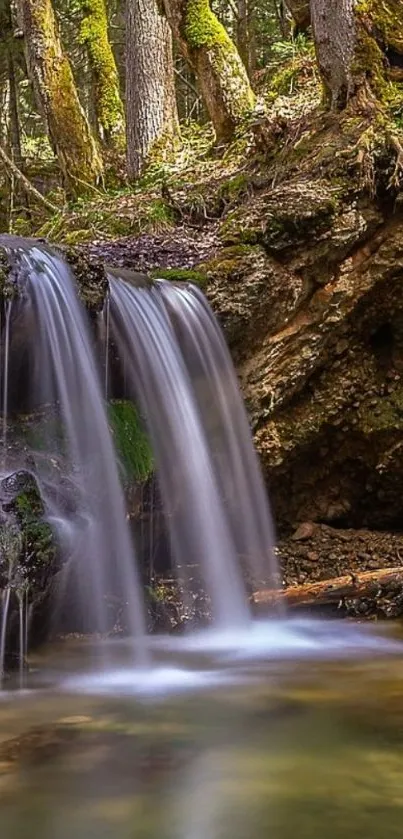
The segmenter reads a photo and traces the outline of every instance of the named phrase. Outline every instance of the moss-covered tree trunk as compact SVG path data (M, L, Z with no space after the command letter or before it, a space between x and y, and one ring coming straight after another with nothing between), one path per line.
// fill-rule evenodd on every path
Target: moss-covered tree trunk
M23 33L28 71L33 85L39 106L45 120L50 140L59 161L66 185L69 191L76 193L83 191L86 185L96 183L102 173L102 161L78 97L71 66L62 46L51 0L17 0L18 19Z
M127 126L127 166L129 179L134 179L140 175L149 159L150 152L158 146L159 155L163 155L172 148L179 135L179 124L176 100L171 29L159 9L156 0L127 0L126 13L126 104Z
M254 97L245 68L234 44L225 29L210 8L209 0L163 0L166 16L182 52L195 74L219 142L226 142L231 140L238 125L254 105Z
M298 26L305 29L312 23L319 68L327 96L332 105L342 107L353 97L366 100L390 95L389 82L395 80L401 81L403 77L403 0L331 0L313 0L309 3L303 0L287 0L287 4Z
M107 146L120 149L124 147L125 137L124 110L120 92L120 86L116 63L109 38L107 14L105 0L79 0L83 17L81 25L80 36L82 43L86 46L94 81L95 105L95 110L101 136Z

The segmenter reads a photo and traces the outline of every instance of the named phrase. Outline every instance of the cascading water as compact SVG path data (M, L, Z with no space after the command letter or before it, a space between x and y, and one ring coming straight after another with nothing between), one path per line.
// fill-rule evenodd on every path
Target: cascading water
M238 627L249 620L242 577L237 564L236 547L221 496L210 454L206 434L194 395L192 385L167 311L157 289L135 288L120 280L110 277L111 325L120 351L125 358L135 392L144 412L153 447L165 509L168 513L171 540L176 561L183 573L189 563L199 565L204 573L212 603L212 611L217 624L223 628Z
M36 453L35 466L49 520L57 533L66 566L73 566L83 610L89 614L88 628L104 632L108 624L105 594L114 594L127 605L129 635L136 639L137 666L134 670L131 644L129 668L65 681L66 689L115 690L166 691L233 681L235 672L220 663L258 656L307 655L361 649L371 650L383 645L348 630L294 622L251 622L244 580L246 570L252 583L260 578L273 582L277 579L270 511L233 367L218 326L202 294L195 288L174 286L161 281L134 287L127 276L110 275L104 335L105 369L112 371L110 344L122 366L123 378L142 410L154 450L156 474L173 553L180 578L187 584L196 565L211 598L213 623L217 631L182 639L155 638L156 650L201 649L203 655L218 656L218 669L190 671L182 667L149 667L153 644L145 638L143 597L131 543L123 495L88 324L69 269L63 259L41 245L1 236L0 242L10 256L19 285L17 312L26 320L25 331L38 401L46 414L56 413L60 428L54 439L76 501L66 512L50 491L40 453ZM6 518L0 525L0 555L3 584L0 624L0 677L7 651L7 624L11 611L17 611L20 681L23 685L29 606L28 579L20 562L22 547L20 531ZM4 341L5 352L3 384L9 381L9 356L14 355L12 306L6 313ZM112 391L113 382L107 373L105 391ZM17 455L10 444L10 461Z
M221 331L203 294L194 286L177 287L166 281L158 281L158 288L175 327L183 359L190 377L211 453L210 457L219 486L221 499L225 507L237 555L250 578L257 584L262 581L277 585L278 566L274 552L274 531L268 499L256 453L254 449L246 413L240 393L234 367Z
M105 594L112 590L128 602L128 620L130 632L138 641L137 652L143 662L146 648L141 643L145 635L143 602L125 509L124 498L118 475L117 465L86 322L68 267L61 259L41 247L13 245L13 257L17 255L25 282L25 305L33 316L32 352L39 370L43 402L58 406L67 456L77 494L78 521L74 523L76 540L80 539L81 555L76 558L74 571L78 578L83 611L91 616L90 625L102 633L109 627ZM53 521L62 544L66 526L63 517L55 515Z
M8 407L9 363L10 335L10 322L12 307L12 302L11 300L6 303L5 310L5 327L4 332L5 336L4 343L4 356L3 379L3 400L2 405L3 423L3 468L5 468L7 456L7 429Z

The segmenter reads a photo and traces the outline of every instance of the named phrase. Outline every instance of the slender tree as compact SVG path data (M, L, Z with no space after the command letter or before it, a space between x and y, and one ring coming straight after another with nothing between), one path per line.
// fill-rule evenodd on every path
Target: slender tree
M102 161L79 100L70 63L63 50L51 0L17 0L18 21L23 34L28 73L34 89L39 107L45 120L50 140L59 161L66 185L69 190L76 193L82 191L86 184L95 184L102 173Z
M147 162L151 150L158 142L161 152L171 147L179 135L179 125L176 100L172 43L172 34L166 19L162 16L156 0L127 0L126 16L126 108L127 130L127 166L129 178L133 179L139 177Z
M183 54L195 74L219 142L226 142L231 140L238 125L254 105L254 97L244 65L234 44L223 26L212 11L208 0L163 0L166 16Z
M254 20L255 4L253 0L237 0L237 9L236 24L237 34L236 41L239 54L250 78L252 78L253 74L256 69L256 49L254 25Z
M108 21L105 0L79 0L82 17L80 32L80 40L86 46L94 81L95 100L94 105L101 136L106 145L117 148L123 148L125 136L124 110L120 92L120 84L117 68L108 33Z

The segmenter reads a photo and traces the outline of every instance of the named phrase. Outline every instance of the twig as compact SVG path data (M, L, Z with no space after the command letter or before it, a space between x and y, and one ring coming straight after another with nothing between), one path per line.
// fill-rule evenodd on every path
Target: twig
M390 179L389 186L400 187L403 175L403 148L400 142L396 136L392 135L390 137L390 142L392 147L396 153L396 158L394 171Z
M49 210L53 213L59 213L60 209L43 196L33 185L10 158L0 145L0 159L3 161L4 165L14 177L18 179L22 184L26 192L32 195Z

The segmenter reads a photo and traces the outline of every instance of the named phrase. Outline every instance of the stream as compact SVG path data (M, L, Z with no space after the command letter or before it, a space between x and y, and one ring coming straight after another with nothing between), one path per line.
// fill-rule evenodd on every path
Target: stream
M201 635L199 646L194 639L151 639L152 672L133 670L128 642L110 642L99 647L84 639L67 640L51 646L31 660L25 690L14 690L13 681L0 696L0 816L3 836L12 839L202 839L258 839L268 836L278 839L315 839L324 835L331 839L400 837L403 808L403 664L399 643L392 642L399 629L389 626L381 633L348 624L300 622L294 631L312 641L298 652L284 633L282 645L271 655L254 643L245 651L213 633ZM270 635L280 641L283 629L273 626ZM105 655L111 661L111 670L102 670ZM261 626L256 633L261 639L265 633Z

